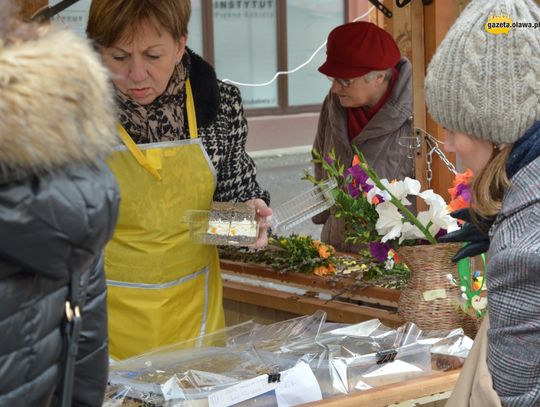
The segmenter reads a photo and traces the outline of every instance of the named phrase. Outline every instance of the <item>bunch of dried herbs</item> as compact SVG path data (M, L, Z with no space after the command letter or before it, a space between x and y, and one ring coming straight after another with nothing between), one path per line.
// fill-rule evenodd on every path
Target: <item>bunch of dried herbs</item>
M409 272L405 265L395 265L390 273L385 265L373 260L370 256L354 256L337 253L333 247L307 236L292 235L279 237L271 234L267 248L255 250L230 246L219 247L220 257L223 259L268 266L281 273L296 272L319 275L328 277L330 282L342 281L346 277L350 282L350 290L366 286L378 286L390 288L402 288L408 280Z

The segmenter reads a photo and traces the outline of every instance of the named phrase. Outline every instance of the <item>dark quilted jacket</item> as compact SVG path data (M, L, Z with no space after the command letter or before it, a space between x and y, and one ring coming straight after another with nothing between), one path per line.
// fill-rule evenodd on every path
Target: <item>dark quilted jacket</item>
M0 48L0 378L0 406L45 406L55 404L63 372L64 339L62 330L70 278L77 270L80 274L82 327L74 381L74 405L101 406L108 374L108 353L105 281L101 256L103 247L111 236L116 222L119 198L116 182L101 158L115 142L113 103L106 73L89 47L72 33L53 32L40 39Z

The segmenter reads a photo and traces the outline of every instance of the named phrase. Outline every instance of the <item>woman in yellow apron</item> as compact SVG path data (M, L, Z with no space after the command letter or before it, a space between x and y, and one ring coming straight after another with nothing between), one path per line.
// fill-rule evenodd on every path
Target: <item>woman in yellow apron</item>
M185 47L190 10L190 1L164 0L157 2L150 0L93 0L90 9L87 33L97 44L105 64L111 71L119 110L119 132L123 143L111 156L108 162L119 183L122 199L117 227L112 240L106 249L105 264L108 286L110 351L113 358L121 359L145 352L153 348L204 335L224 326L221 279L216 248L192 243L182 217L187 209L209 209L212 201L252 202L262 217L270 216L269 195L257 184L255 166L245 150L247 131L239 90L218 80L209 64ZM266 231L263 226L256 246L266 245Z

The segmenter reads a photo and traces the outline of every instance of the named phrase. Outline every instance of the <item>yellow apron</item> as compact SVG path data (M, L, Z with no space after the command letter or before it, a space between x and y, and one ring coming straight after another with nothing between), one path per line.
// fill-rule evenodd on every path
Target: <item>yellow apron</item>
M121 200L119 219L112 239L105 248L105 270L107 279L110 353L114 359L124 359L158 347L200 336L224 327L221 279L216 247L196 244L190 241L188 225L182 222L186 209L210 209L216 181L215 170L198 137L191 87L188 79L186 83L188 122L191 140L136 145L123 128L119 126L120 134L125 146L112 153L107 163L115 175L120 188Z

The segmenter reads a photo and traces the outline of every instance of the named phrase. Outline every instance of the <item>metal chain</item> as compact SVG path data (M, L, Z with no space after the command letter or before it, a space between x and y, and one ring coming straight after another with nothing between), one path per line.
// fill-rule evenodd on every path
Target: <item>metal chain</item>
M431 186L431 182L433 178L433 172L432 168L433 160L433 153L437 154L440 159L453 174L456 175L457 171L453 163L449 161L444 153L439 146L445 143L438 140L430 134L424 130L420 128L415 128L416 133L419 138L423 132L425 139L428 152L427 151L426 158L426 180L429 188Z
M425 139L427 148L426 161L426 180L429 188L431 186L431 182L433 178L433 154L435 153L447 167L449 171L456 175L457 171L454 165L446 156L439 146L444 144L443 142L438 140L423 129L416 127L418 128L414 128L414 136L408 137L401 137L399 141L400 146L408 148L409 150L407 157L413 158L414 150L420 150L422 134ZM412 117L410 119L412 122Z
M427 168L426 172L426 176L427 186L431 188L432 174L433 176L432 169L432 157L434 150L432 149L427 153L426 158L426 168Z

